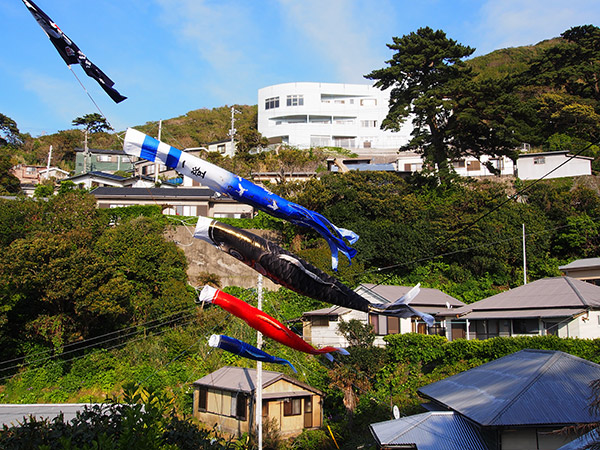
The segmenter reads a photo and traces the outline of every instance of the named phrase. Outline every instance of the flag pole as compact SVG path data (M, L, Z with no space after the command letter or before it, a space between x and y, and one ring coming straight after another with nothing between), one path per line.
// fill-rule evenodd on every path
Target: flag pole
M256 416L257 438L258 450L262 450L262 362L258 360L257 365L256 399L256 405L255 412ZM257 278L257 285L258 309L262 311L263 279L263 275L259 274ZM259 330L257 333L257 348L261 350L262 344L262 334Z

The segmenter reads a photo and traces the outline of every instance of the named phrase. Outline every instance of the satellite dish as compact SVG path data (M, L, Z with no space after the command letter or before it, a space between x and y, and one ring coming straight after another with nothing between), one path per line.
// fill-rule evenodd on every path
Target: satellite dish
M399 419L400 418L400 414L399 409L397 405L394 405L393 408L393 415L395 419Z

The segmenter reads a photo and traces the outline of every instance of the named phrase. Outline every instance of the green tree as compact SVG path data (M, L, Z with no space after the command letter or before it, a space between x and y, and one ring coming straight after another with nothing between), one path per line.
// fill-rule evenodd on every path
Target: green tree
M85 130L89 133L95 133L103 131L108 131L113 129L108 123L105 117L104 117L98 113L90 113L92 114L87 114L81 117L77 117L72 121L72 125L77 126L83 126Z
M22 142L17 124L14 120L5 115L0 113L0 147L7 145L11 145L15 146L21 144Z
M514 139L505 122L505 115L512 101L505 97L505 91L500 83L487 81L475 82L472 70L462 61L474 52L473 48L459 44L454 40L447 38L445 32L425 27L400 38L393 37L394 43L387 46L396 53L387 63L389 67L373 71L365 77L376 81L375 86L384 90L391 88L390 109L382 124L382 129L399 130L403 123L412 118L413 129L411 141L403 148L421 152L426 162L438 170L442 176L450 172L449 161L470 154L478 157L485 154L492 156L506 155L514 156Z
M22 144L19 130L15 121L5 115L0 113L0 194L15 194L20 192L20 180L10 172L14 164L12 156L15 148Z

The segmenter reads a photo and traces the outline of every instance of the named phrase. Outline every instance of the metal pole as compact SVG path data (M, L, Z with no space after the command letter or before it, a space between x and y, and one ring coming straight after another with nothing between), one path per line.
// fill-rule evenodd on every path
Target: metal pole
M51 161L53 146L51 145L50 144L48 158L47 162L47 166L46 179L49 179L49 172Z
M523 224L522 227L522 232L523 252L523 261L524 281L524 285L527 284L527 271L526 252L525 231L525 224Z
M262 450L262 362L258 360L257 365L256 399L256 416L257 436L258 450ZM262 274L259 274L257 280L257 285L258 309L262 311L262 300L263 278ZM257 348L261 349L262 345L262 333L257 332Z
M159 163L157 162L155 162L154 171L154 177L155 185L158 181L159 171ZM162 124L162 120L159 120L158 129L158 134L157 138L159 142L161 139Z

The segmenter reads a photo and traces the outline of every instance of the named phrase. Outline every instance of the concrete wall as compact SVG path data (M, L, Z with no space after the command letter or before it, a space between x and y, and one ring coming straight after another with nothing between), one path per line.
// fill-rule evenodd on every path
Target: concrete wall
M167 230L166 239L180 243L179 247L184 251L188 264L188 280L195 288L201 284L202 273L216 274L221 280L221 287L232 286L238 286L246 288L256 287L258 273L233 257L223 252L212 245L198 239L193 238L194 226L180 226ZM255 234L260 235L270 240L277 242L279 238L276 233L265 230L250 230ZM263 277L263 289L278 290L280 286Z

